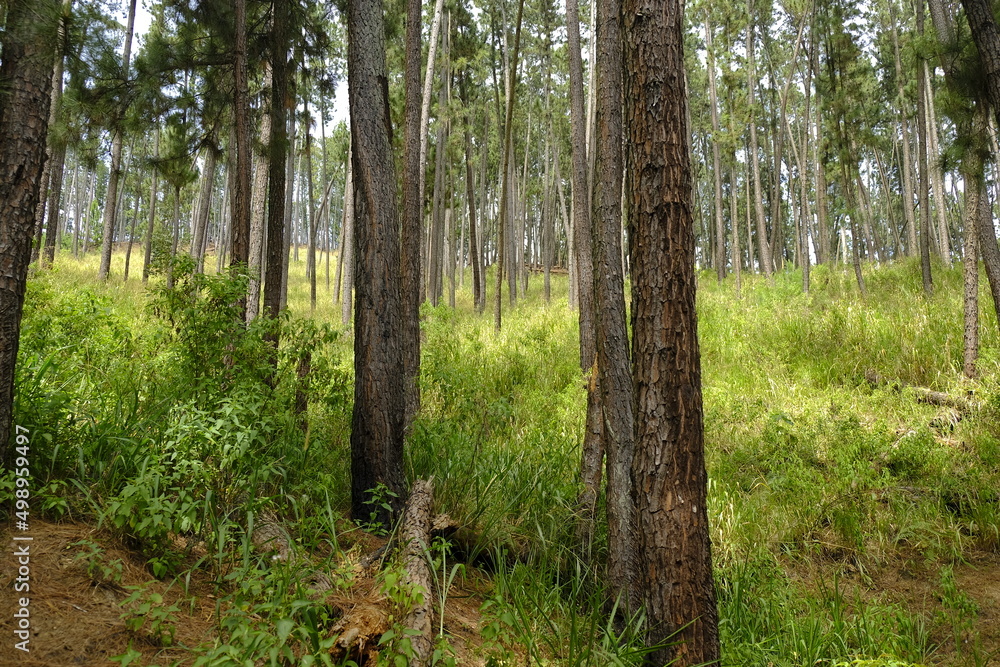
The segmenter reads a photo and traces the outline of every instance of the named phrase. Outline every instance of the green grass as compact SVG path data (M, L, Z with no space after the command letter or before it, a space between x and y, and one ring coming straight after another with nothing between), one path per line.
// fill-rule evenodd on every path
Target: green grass
M865 269L870 296L861 300L850 272L836 267L814 267L810 294L802 294L797 271L776 276L775 284L745 276L742 294L702 272L698 292L710 505L724 665L842 665L976 664L983 656L962 644L977 615L945 570L975 554L1000 548L1000 338L995 314L983 289L979 381L962 378L961 272L935 265L935 296L923 298L918 264L910 262ZM272 510L289 519L304 543L337 545L336 517L346 512L353 341L328 293L321 265L316 322L330 324L323 333L312 326L303 262L291 264L288 319L275 388L262 381L263 349L250 343L235 350L217 305L226 302L224 281L191 288L182 299L151 295L137 281L97 283L95 256L79 261L61 255L55 270L30 281L22 335L16 418L39 436L49 512L88 516L117 527L153 558L163 553L167 532L198 532L210 538L217 573L236 563L247 577L232 590L252 601L261 577L281 589L292 616L296 587L276 584L249 562L243 536L250 513ZM553 276L553 302L541 299L541 276L533 276L527 295L505 311L503 332L495 334L491 317L473 314L469 284L457 294L458 309L423 307L422 406L407 445L408 477L435 476L436 504L467 529L463 555L490 568L495 587L483 614L487 649L497 661L515 654L552 664L635 664L639 618L621 628L603 619L599 572L607 537L600 526L590 561L584 562L573 538L580 448L585 410L584 378L578 366L576 313L566 305L566 276ZM936 614L871 591L880 573L904 567L924 573L953 605ZM316 618L299 616L291 636L232 616L223 633L230 643L207 651L214 661L254 642L270 650L297 635L314 642ZM972 397L977 407L957 423L943 409L918 403L909 390L867 385L866 370L905 383ZM298 348L315 347L307 429L292 413ZM181 560L168 555L150 566L172 575Z

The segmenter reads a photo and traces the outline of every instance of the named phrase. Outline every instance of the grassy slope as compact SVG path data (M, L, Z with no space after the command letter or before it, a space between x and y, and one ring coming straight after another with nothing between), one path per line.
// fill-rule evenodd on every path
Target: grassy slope
M721 286L704 273L699 298L712 521L726 663L734 665L797 665L866 659L912 663L983 664L999 649L995 608L976 601L970 564L995 573L1000 542L1000 339L992 309L983 307L981 381L961 380L961 272L936 270L936 297L922 299L918 265L906 263L868 271L869 300L858 299L849 273L816 268L811 295L802 295L794 272L779 276L775 287L751 279L738 300L731 281ZM126 517L159 516L175 532L197 529L210 535L225 524L230 538L214 541L219 560L237 560L246 511L270 509L289 519L304 547L338 549L334 518L347 508L346 462L351 370L349 333L318 349L306 435L290 413L294 353L282 354L282 382L267 395L254 377L233 377L211 366L226 356L226 339L192 316L173 328L151 315L139 283L94 285L95 266L64 258L53 276L32 281L25 323L18 418L52 439L35 452L50 461L41 500L51 513L102 511L168 572L183 567L162 554L166 532ZM502 335L492 333L492 319L473 316L469 294L459 293L459 307L424 310L423 402L408 450L409 476L436 475L439 506L468 528L463 554L492 568L494 585L482 627L490 656L524 654L565 664L630 662L634 623L623 629L606 625L594 611L601 596L588 562L599 563L605 546L600 531L587 559L572 545L575 480L583 418L583 378L577 367L575 314L565 306L566 277L555 277L557 299L547 306L540 298L541 278L534 276L528 296L507 317ZM908 390L872 389L862 379L869 368L886 377L955 394L973 391L978 408L959 422L941 408L919 404ZM211 503L198 490L143 495L151 469L180 488L211 480ZM308 290L300 265L293 264L290 303L294 315L308 316ZM340 322L321 284L317 320ZM901 572L921 584L908 593L894 584ZM177 458L213 462L210 466L177 467ZM256 630L276 643L265 622ZM234 646L240 634L223 635Z

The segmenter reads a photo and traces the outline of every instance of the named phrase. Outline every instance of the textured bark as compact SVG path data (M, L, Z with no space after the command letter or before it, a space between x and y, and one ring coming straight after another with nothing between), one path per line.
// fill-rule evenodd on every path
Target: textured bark
M260 147L254 154L254 170L252 181L249 248L248 253L248 271L249 277L246 316L248 324L259 315L260 309L261 289L267 201L269 150L271 139L270 89L272 76L269 64L264 64L264 82L262 94L263 111L260 122L260 131L259 135Z
M396 206L396 179L392 156L382 0L352 0L348 9L348 72L357 220L355 227L356 268L355 351L355 393L351 436L352 518L367 521L372 513L384 526L390 526L393 516L402 508L406 493L403 468L404 398L400 280L399 216ZM388 512L373 490L382 485L394 495L384 499L392 509Z
M307 186L308 235L307 264L307 272L310 284L310 312L315 314L316 302L316 250L318 226L318 221L315 206L312 161L312 144L310 132L310 122L308 112L308 101L307 101L306 119L303 124L305 128L305 148L304 156L306 163L305 171Z
M1000 123L1000 33L989 0L961 0L966 13L973 39L977 47L984 70L986 86L986 93L999 125Z
M234 59L234 135L236 159L231 168L235 170L231 205L231 253L230 266L249 270L251 223L251 166L249 101L247 53L247 29L246 0L233 0L235 26ZM240 308L246 318L247 300L241 299Z
M421 594L402 621L403 627L407 629L414 654L410 657L409 666L422 667L429 664L433 652L432 629L433 599L432 574L428 565L427 553L431 539L431 509L433 497L432 481L418 479L414 484L404 510L400 539L403 549L403 564L406 582Z
M596 20L598 70L597 79L593 229L593 250L597 372L603 421L602 432L607 465L608 579L612 592L628 615L634 613L641 603L637 566L635 511L632 489L631 469L634 450L634 429L631 362L629 354L621 252L622 222L621 198L623 173L622 154L622 46L620 30L621 0L598 0Z
M936 115L934 105L933 94L927 61L923 61L924 101L926 105L926 133L930 155L928 167L931 175L931 183L934 195L934 209L937 220L938 251L945 265L950 265L951 259L949 232L946 215L946 201L942 171L940 164L940 149L938 144Z
M730 211L731 229L733 252L733 268L735 275L736 290L737 298L741 298L742 280L742 254L738 220L738 205L737 198L738 186L735 167L731 165L729 178L730 186Z
M576 265L576 270L580 316L580 365L583 370L590 369L594 361L595 349L593 302L593 279L589 191L588 180L588 162L585 148L587 144L583 102L583 81L577 0L566 0L566 6L569 58L572 162L572 204L574 247L574 255L571 259Z
M123 138L121 129L114 129L113 134L110 170L103 219L103 229L101 261L98 276L100 280L105 280L109 277L112 251L117 218L118 194L118 185L121 173L121 161ZM131 47L134 27L136 0L130 0L123 56L123 67L124 75L127 81L129 75Z
M39 38L35 32L43 20L56 15L56 0L11 0L7 5L0 76L0 172L5 175L0 181L0 462L9 463L15 370L19 340L19 335L36 212L40 198L39 183L45 157L45 140L48 128L53 51L51 41Z
M405 390L404 428L408 431L420 405L419 374L420 370L420 300L422 219L421 164L420 159L422 111L420 93L422 10L421 0L407 0L405 46L404 91L405 102L401 247L401 265L400 269L402 297L403 355Z
M580 51L579 21L577 0L566 0L566 7L569 59L572 160L572 181L573 251L570 260L575 266L577 303L579 307L580 365L583 370L592 374L588 385L587 414L581 460L581 494L579 499L581 519L577 536L584 545L589 544L594 529L593 524L596 502L600 488L602 461L604 456L599 381L595 374L596 346L592 234L589 189L586 120L584 116L582 61Z
M281 307L282 281L282 261L285 220L286 158L288 151L288 142L285 104L288 90L288 66L287 5L280 0L274 0L272 7L273 16L269 46L272 75L271 93L268 112L270 116L270 140L268 144L268 191L265 280L263 299L263 313L266 317L277 318ZM277 332L271 336L271 343L277 348Z
M647 643L656 644L670 637L683 643L658 649L647 657L647 664L688 666L713 663L720 658L717 611L713 581L706 495L700 361L695 306L694 247L691 176L683 67L684 20L682 3L677 0L625 0L623 14L627 161L633 174L628 186L628 217L632 231L633 356L636 435L633 474L637 506L640 565L648 626Z
M963 372L966 377L974 379L977 375L976 364L978 356L979 346L978 290L979 286L978 254L978 239L976 231L976 218L981 214L980 200L983 194L983 184L980 174L965 178L965 242L963 262L964 288L963 308L964 312L964 335Z

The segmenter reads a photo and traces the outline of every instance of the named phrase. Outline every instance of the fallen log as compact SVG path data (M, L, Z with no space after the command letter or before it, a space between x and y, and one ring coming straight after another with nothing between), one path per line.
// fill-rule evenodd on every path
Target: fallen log
M423 667L429 664L433 652L432 629L432 588L431 575L426 556L430 540L431 524L432 484L431 480L419 480L413 485L405 507L401 535L406 583L415 591L413 605L402 624L408 629L414 653L410 663L410 667Z
M865 372L865 379L873 386L889 385L898 391L907 387L913 390L918 402L952 408L962 413L969 412L973 407L970 401L963 398L936 391L923 387L908 385L897 380L888 380L877 373L870 369Z

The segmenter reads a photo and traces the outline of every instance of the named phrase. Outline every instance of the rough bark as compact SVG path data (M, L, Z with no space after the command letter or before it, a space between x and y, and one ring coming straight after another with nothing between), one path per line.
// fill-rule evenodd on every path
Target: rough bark
M234 186L232 190L230 232L231 255L230 266L242 271L249 271L251 240L251 164L252 160L249 109L246 0L233 0L235 26L234 55L234 92L233 96L234 118L235 164L230 167L234 170ZM239 305L242 319L247 317L247 298L241 298Z
M59 228L60 206L64 176L66 149L65 139L57 138L49 131L48 136L48 151L49 189L45 245L42 265L53 265ZM56 54L52 77L51 99L49 113L49 128L54 126L59 115L63 88L64 61L68 38L67 24L73 0L64 0L62 11L58 18L59 23L58 28Z
M120 128L116 128L113 133L110 171L104 211L101 261L98 276L100 280L105 280L109 277L114 235L117 219L118 185L121 174L121 160L123 140L123 134ZM135 16L136 0L131 0L129 6L123 56L123 68L125 79L129 77L130 58Z
M963 307L964 316L963 355L963 374L969 378L975 378L977 374L976 365L979 348L978 290L979 286L978 251L978 237L976 231L976 219L981 213L980 200L983 194L983 185L980 174L965 178L965 241L963 263L964 290Z
M218 150L214 145L206 144L205 149L205 156L199 200L193 240L190 249L190 254L196 261L196 273L204 273L204 249L207 238L208 226L212 202L218 155Z
M404 428L408 431L420 405L419 375L420 369L420 301L422 213L421 170L420 154L422 113L420 94L422 0L407 0L405 44L404 91L405 102L401 246L401 264L400 271L402 291L403 358L405 386L405 405Z
M277 318L281 307L282 275L285 217L286 161L288 150L288 142L285 104L288 90L288 46L287 5L279 0L274 0L272 7L273 18L269 43L269 57L272 73L269 108L271 136L268 144L268 190L265 279L263 298L263 315L270 318ZM270 338L273 345L277 348L278 338L276 331Z
M0 462L7 463L10 459L8 448L11 440L15 368L36 210L40 199L39 182L45 158L45 139L48 128L53 51L51 41L40 38L35 32L39 27L39 17L56 16L56 0L9 0L7 10L0 67L0 172L5 175L0 181Z
M635 509L632 493L631 469L634 450L634 429L631 362L629 354L621 252L622 222L621 197L623 172L622 155L622 47L619 21L621 0L598 0L596 20L598 73L597 79L593 229L594 302L596 325L596 355L603 423L602 430L607 470L608 560L608 580L613 595L618 598L623 609L630 615L639 607L641 598L637 568Z
M392 518L402 507L406 493L403 469L404 412L405 408L400 285L399 219L396 204L396 178L392 153L382 0L352 0L348 9L348 61L354 183L357 220L354 231L357 256L355 271L356 294L355 321L355 394L351 434L352 518L367 521L372 513L385 526L391 525ZM392 495L385 499L391 511L377 501L378 487L383 485Z
M625 0L623 14L627 160L633 174L628 186L628 217L632 231L633 355L636 446L633 474L637 507L640 568L648 625L647 642L652 645L671 637L682 642L653 652L646 659L648 664L685 666L712 664L720 658L718 627L706 506L707 476L705 467L700 362L695 305L694 245L691 176L683 67L684 20L682 3L677 0Z
M152 248L152 241L155 225L158 188L158 172L155 168L151 170L151 178L150 195L148 209L148 219L147 228L144 237L144 253L142 277L143 284L148 282L150 268ZM159 149L160 133L157 129L154 147L154 160L159 159Z
M254 153L254 171L252 181L249 246L248 253L248 272L249 276L246 315L248 324L259 315L260 309L262 274L266 218L269 156L271 133L270 92L272 75L269 63L264 64L264 82L261 96L264 109L260 120L259 147Z
M991 4L988 0L962 0L962 4L965 10L968 20L972 37L977 47L984 70L986 86L986 93L999 125L1000 123L1000 34Z

